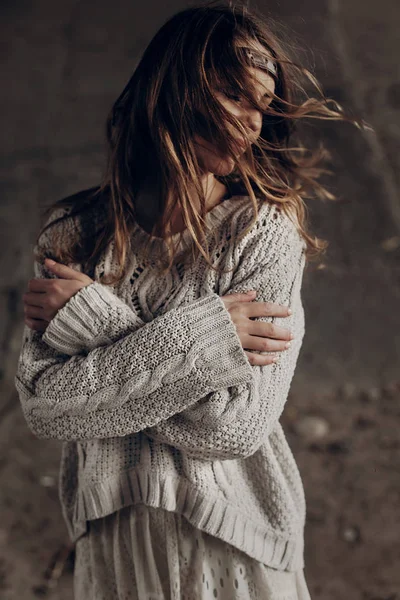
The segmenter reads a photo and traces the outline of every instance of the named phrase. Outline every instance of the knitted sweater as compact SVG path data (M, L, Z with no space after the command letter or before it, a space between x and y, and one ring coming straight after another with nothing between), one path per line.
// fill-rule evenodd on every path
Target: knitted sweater
M284 408L304 333L304 313L301 300L301 285L305 259L305 243L291 219L276 206L260 200L258 221L239 242L236 237L250 222L254 212L249 197L233 195L206 214L207 238L213 263L234 270L221 275L209 268L201 254L188 268L179 263L165 277L155 276L152 260L143 263L140 249L150 236L139 224L135 224L128 273L122 282L110 287L98 282L101 274L115 269L114 245L110 243L91 275L95 282L77 292L50 322L43 335L25 326L15 381L25 419L31 431L38 437L63 440L59 484L60 502L72 542L87 532L87 521L103 517L123 507L138 503L180 513L198 528L233 545L255 559L278 570L293 571L304 567L303 556L305 501L301 477L279 420ZM234 324L220 296L252 289L258 290L256 301L271 301L291 307L293 313L286 318L256 317L290 329L295 336L290 349L280 353L278 363L252 367L243 349ZM152 258L165 249L165 242L160 237L151 241ZM35 261L35 277L56 277ZM191 243L190 233L185 229L179 247L184 253ZM39 240L40 248L49 249L49 229ZM58 209L49 220L59 217L66 209ZM62 235L68 235L68 225L57 225L63 228ZM81 265L69 265L80 271Z

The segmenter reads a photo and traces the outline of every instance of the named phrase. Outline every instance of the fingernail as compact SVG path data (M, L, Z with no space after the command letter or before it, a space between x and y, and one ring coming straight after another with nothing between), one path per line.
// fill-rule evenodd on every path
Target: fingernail
M254 295L256 292L255 290L252 290L245 292L250 295Z
M55 263L55 261L51 259L46 258L45 260L46 260L48 265L53 266Z
M292 314L292 310L289 308L287 312L288 312L288 315L291 315Z

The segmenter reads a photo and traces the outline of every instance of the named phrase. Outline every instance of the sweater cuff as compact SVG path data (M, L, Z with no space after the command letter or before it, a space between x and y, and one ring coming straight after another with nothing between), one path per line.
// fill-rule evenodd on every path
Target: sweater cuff
M42 337L43 341L62 354L73 355L112 343L123 336L135 330L143 324L141 320L131 308L118 297L106 286L96 282L82 288L62 307L48 325Z
M200 298L188 305L179 308L185 315L182 321L187 321L194 337L194 343L190 351L196 357L195 362L196 366L202 373L202 383L210 385L213 391L227 388L232 386L245 384L253 379L253 369L244 351L233 320L222 299L216 292L210 294Z

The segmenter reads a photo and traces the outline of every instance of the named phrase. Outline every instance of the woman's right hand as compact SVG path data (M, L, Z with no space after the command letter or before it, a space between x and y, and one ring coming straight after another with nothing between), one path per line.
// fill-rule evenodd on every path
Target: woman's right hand
M247 352L245 349L255 350L263 352L280 352L286 350L290 347L290 341L293 337L288 329L277 326L271 323L251 320L251 317L260 317L264 316L281 317L286 317L290 315L288 308L277 304L266 302L253 302L256 294L242 293L235 293L222 296L221 298L230 314L232 320L236 327L237 332L245 352L249 359L251 365L267 365L277 361L278 357L271 354L266 355Z

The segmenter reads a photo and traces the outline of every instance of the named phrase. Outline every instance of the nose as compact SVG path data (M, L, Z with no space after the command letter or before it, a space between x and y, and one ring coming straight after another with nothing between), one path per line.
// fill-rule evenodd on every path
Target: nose
M255 109L253 109L248 111L246 122L247 128L256 135L257 138L260 135L262 126L262 116L261 112Z

